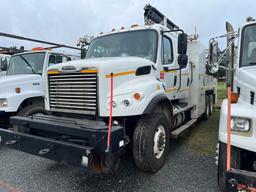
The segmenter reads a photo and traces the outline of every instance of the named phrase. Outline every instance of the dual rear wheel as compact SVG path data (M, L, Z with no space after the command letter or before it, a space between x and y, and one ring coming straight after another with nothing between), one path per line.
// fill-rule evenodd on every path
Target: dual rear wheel
M203 115L203 119L206 120L212 115L214 106L214 98L213 94L207 94L205 97L205 113Z

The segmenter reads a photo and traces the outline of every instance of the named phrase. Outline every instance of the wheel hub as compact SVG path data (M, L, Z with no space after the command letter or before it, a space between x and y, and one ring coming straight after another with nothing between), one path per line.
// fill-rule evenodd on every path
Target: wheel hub
M164 151L166 144L166 135L164 127L161 125L159 125L156 130L154 137L154 147L153 145L154 151L153 149L154 153L154 154L157 159L161 158L164 152Z

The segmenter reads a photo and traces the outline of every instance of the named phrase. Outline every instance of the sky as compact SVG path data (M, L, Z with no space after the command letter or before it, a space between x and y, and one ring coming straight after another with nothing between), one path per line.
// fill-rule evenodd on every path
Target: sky
M144 24L143 13L145 4L149 3L158 9L172 21L190 35L194 32L196 26L200 41L206 46L208 46L208 40L212 37L220 35L225 33L225 22L230 21L236 29L243 24L248 16L256 17L256 0L250 0L185 0L94 0L4 0L0 0L0 32L10 33L43 40L75 46L79 37L86 35L96 35L102 32L108 32L115 28L128 27L136 23L142 25ZM20 41L11 40L6 38L0 37L0 46L16 46L25 45L25 48L31 48L39 45Z

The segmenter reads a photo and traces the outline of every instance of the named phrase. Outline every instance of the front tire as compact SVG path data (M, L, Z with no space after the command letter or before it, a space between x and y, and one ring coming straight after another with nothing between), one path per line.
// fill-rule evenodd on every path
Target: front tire
M163 114L159 113L153 113L155 114L150 114L142 116L138 121L134 132L133 139L133 155L135 163L137 167L144 171L154 173L161 169L165 163L168 157L169 148L169 144L170 127L166 118Z
M17 116L25 117L32 116L36 114L47 114L45 110L42 106L34 104L30 105L29 105L23 108L18 112ZM30 131L28 130L23 127L20 127L15 125L12 127L13 131L18 132L26 133Z

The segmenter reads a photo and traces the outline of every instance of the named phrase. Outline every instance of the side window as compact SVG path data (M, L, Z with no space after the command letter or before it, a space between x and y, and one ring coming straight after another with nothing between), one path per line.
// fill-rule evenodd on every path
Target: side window
M56 64L64 62L63 61L63 57L60 55L56 55Z
M63 57L60 55L51 54L49 57L49 64L48 62L49 66L55 65L54 64L62 63L63 61Z
M56 63L56 59L55 55L51 55L50 54L49 59L48 65L51 66L55 64Z
M162 47L162 61L163 65L170 64L173 62L173 52L172 43L171 39L167 38L168 37L163 36Z

